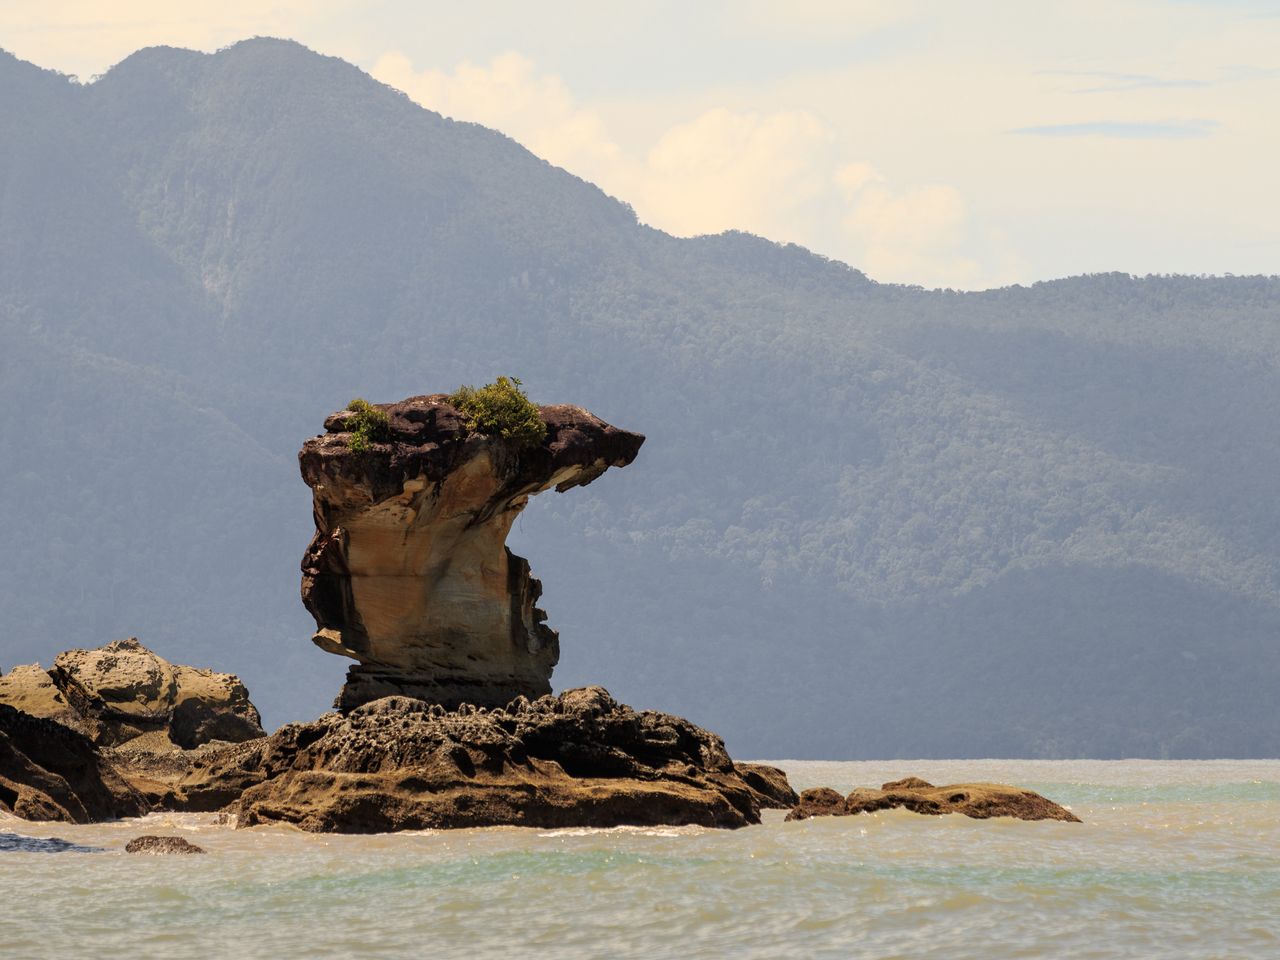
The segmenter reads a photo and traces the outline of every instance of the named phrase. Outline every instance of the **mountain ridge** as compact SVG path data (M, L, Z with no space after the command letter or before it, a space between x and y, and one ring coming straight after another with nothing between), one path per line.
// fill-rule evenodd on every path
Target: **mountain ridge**
M307 617L297 599L297 562L309 537L307 497L291 455L327 412L357 394L381 401L517 373L538 401L574 401L650 436L642 457L613 483L531 506L512 537L545 585L544 604L565 642L556 687L600 681L629 702L679 712L725 735L736 754L805 756L970 755L1272 755L1280 715L1268 692L1280 672L1271 649L1280 621L1280 527L1266 500L1280 459L1280 278L1083 276L973 293L880 284L839 261L739 232L680 239L639 223L630 207L491 130L434 115L352 66L287 41L250 40L212 54L149 47L86 85L0 57L0 128L40 134L0 138L0 396L19 416L0 426L8 499L0 513L17 546L0 564L11 591L0 613L0 666L49 657L54 650L136 634L162 654L240 673L270 721L314 715L338 688L337 670L309 649ZM1022 678L1016 713L978 720Z

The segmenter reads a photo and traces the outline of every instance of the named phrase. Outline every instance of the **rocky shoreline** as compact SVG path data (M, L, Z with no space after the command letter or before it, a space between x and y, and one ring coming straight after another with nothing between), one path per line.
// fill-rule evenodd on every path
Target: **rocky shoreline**
M760 823L763 808L787 809L791 820L900 807L917 812L1075 820L1069 812L1028 791L983 784L941 788L907 780L843 797L831 790L794 792L782 770L762 764L734 764L719 737L677 716L626 707L597 685L551 695L550 677L559 655L559 639L537 604L542 586L504 542L530 495L583 485L633 461L645 439L569 404L528 409L545 427L541 443L522 446L478 430L444 393L379 406L359 401L325 419L326 433L306 441L298 457L303 480L312 488L316 531L302 561L302 599L318 625L312 640L323 650L356 659L332 713L267 734L243 684L233 675L169 663L133 638L57 655L50 670L25 664L0 677L0 809L28 819L86 823L161 811L226 812L240 828L281 823L316 832L362 833L481 826L590 827L677 825L735 828Z
M227 812L239 828L278 822L317 832L369 833L410 829L516 825L544 827L690 824L734 828L759 822L762 808L788 809L796 800L781 770L758 764L734 765L720 738L676 716L619 705L602 687L588 687L490 709L465 704L454 710L404 697L385 697L344 714L334 713L238 743L214 741L189 750L173 743L166 749L105 745L51 717L36 717L0 702L0 808L28 819L83 823L142 815L152 811Z
M45 689L33 670L14 670L0 689L0 809L26 819L83 823L141 816L151 812L223 812L237 828L280 823L313 832L363 833L492 826L587 827L681 825L732 828L758 824L765 809L788 810L787 821L900 808L917 813L1076 821L1070 812L1033 792L989 783L935 787L915 777L843 796L826 787L796 795L782 770L765 764L733 762L719 737L677 716L620 705L601 687L580 688L492 709L465 704L453 710L405 697L388 697L239 742L209 741L192 748L142 734L112 746L123 734L107 720L98 729L99 743L73 727L77 715L55 699L35 692ZM97 660L119 665L120 674L99 676L102 685L141 704L147 695L127 682L132 658L156 656L133 640L101 648L130 655ZM54 716L32 716L5 701L44 704ZM234 704L205 703L205 710L244 710L237 686Z

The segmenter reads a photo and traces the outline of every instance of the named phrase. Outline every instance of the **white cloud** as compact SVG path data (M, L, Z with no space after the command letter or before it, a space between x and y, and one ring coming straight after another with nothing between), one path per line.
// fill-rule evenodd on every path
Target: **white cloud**
M800 112L766 114L738 113L719 107L668 129L647 153L636 202L641 214L665 229L684 235L744 228L783 239L798 239L795 215L830 190L830 131L811 114Z
M565 84L555 75L538 75L532 61L515 52L502 53L484 67L464 61L451 75L434 69L415 73L410 58L396 51L382 56L370 71L374 77L410 95L418 102L449 117L481 123L508 134L548 161L583 174L610 166L620 158L620 149L608 139L599 116L577 107Z
M633 205L643 221L682 237L739 228L781 241L797 242L864 269L876 279L932 285L972 284L983 280L978 262L958 252L966 239L966 205L956 189L944 185L898 186L868 162L842 157L833 130L813 113L804 110L748 111L717 107L667 127L645 152L626 152L609 135L602 116L578 104L565 83L557 76L539 73L531 60L515 52L501 54L485 65L464 62L449 74L435 69L417 72L406 55L395 51L380 58L371 73L430 108L457 119L475 121L501 130L544 158L590 180Z
M896 193L877 183L872 183L857 192L845 222L851 234L863 238L865 245L865 269L872 276L924 282L928 280L940 285L966 287L980 277L980 265L973 259L956 253L965 239L966 209L964 200L955 188L944 185L924 185Z

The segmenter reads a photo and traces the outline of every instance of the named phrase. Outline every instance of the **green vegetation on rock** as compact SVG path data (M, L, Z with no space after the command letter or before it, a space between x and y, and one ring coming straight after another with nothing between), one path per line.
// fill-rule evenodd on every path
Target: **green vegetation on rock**
M465 414L469 429L484 434L499 437L510 442L518 449L539 445L546 436L546 425L541 418L538 408L521 389L521 381L514 377L499 376L496 381L479 388L466 385L459 387L449 398L449 402Z
M367 451L371 443L387 441L390 435L390 425L388 415L364 399L357 397L348 403L346 409L356 414L346 422L351 436L349 447L353 453L363 453Z

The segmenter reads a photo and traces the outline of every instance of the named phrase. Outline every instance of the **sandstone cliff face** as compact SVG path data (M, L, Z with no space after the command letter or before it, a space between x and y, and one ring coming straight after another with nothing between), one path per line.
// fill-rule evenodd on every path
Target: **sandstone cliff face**
M239 742L264 735L259 716L244 686L236 676L170 663L145 647L134 637L90 650L77 649L60 653L47 673L37 665L19 666L0 679L0 701L35 717L50 719L81 733L98 745L160 751L193 748L212 741Z
M285 822L318 832L375 832L408 829L509 825L542 827L683 824L733 828L759 822L760 806L774 805L742 779L718 737L678 717L619 705L602 687L588 687L530 701L521 696L503 710L466 707L454 712L407 697L390 697L361 706L346 715L329 714L312 723L288 725L269 738L208 753L176 789L188 809L212 809L228 802L241 827Z
M578 406L562 405L539 408L548 433L541 446L517 451L502 440L470 432L445 395L437 393L378 407L390 417L390 439L353 452L349 411L339 411L325 420L326 433L306 442L299 456L302 477L312 489L316 532L303 560L302 597L318 626L312 640L324 650L357 659L337 704L344 711L383 696L402 694L451 707L464 703L499 707L519 695L536 697L550 692L549 678L559 656L558 637L536 605L542 589L526 562L505 548L506 535L529 497L553 487L560 492L592 481L610 467L632 462L645 438L611 426Z

